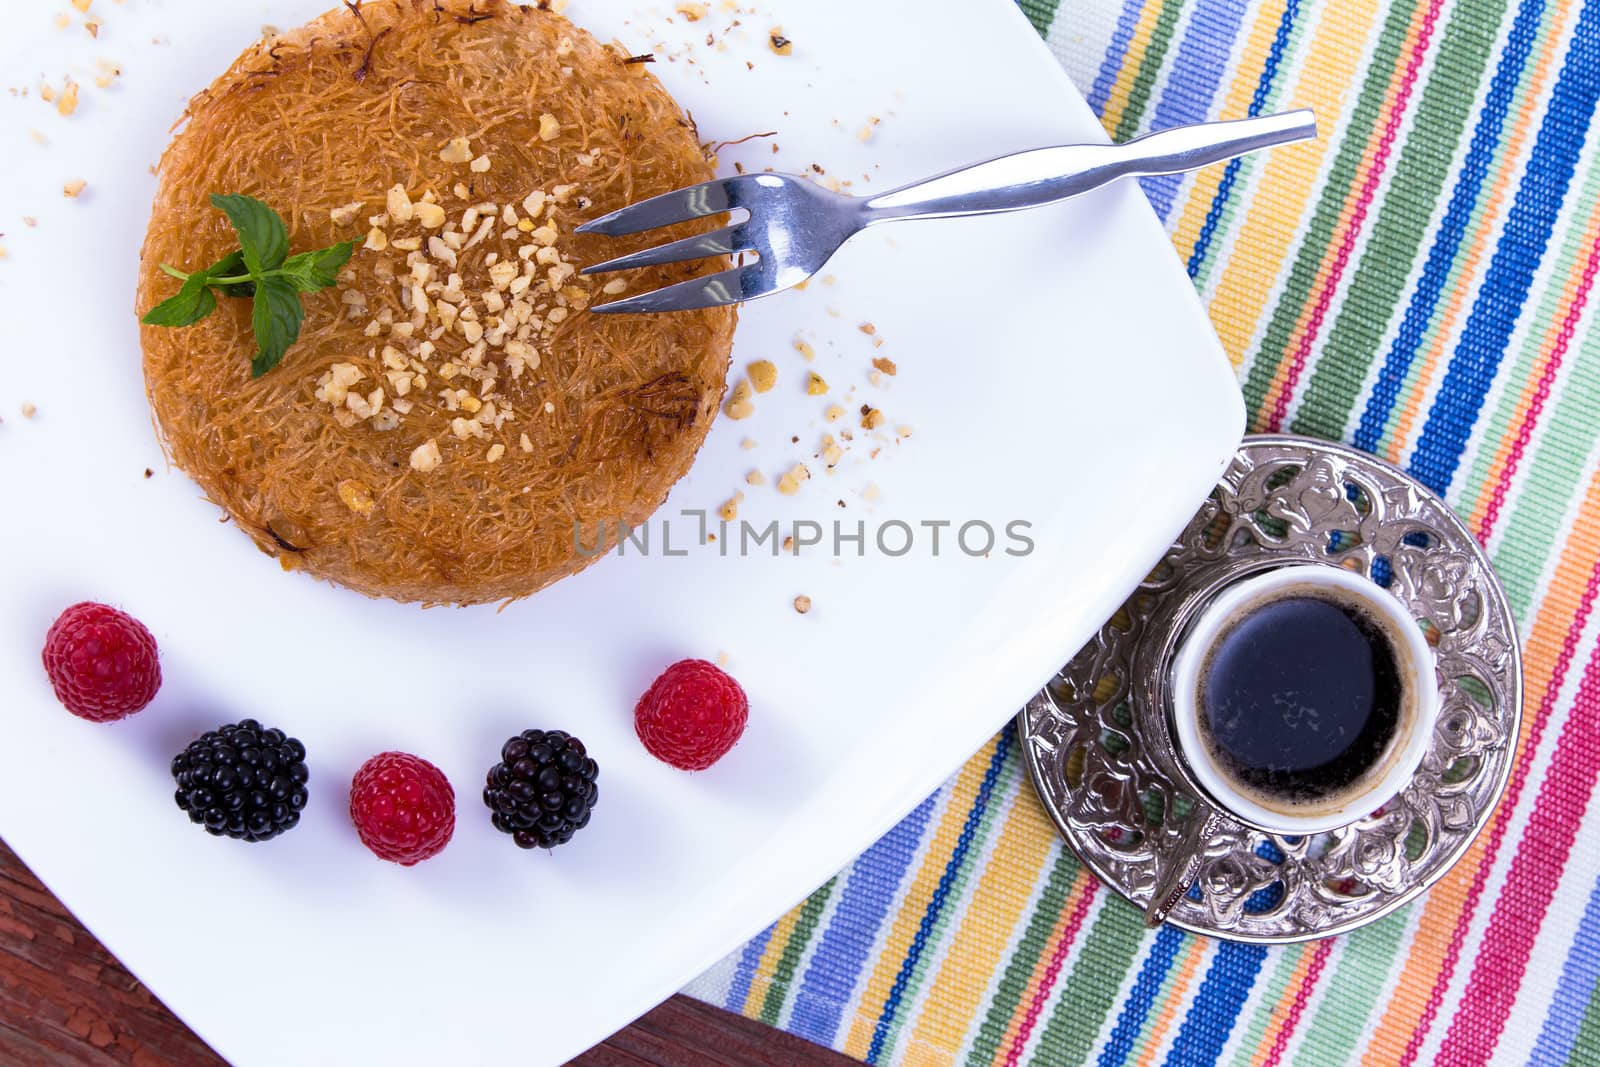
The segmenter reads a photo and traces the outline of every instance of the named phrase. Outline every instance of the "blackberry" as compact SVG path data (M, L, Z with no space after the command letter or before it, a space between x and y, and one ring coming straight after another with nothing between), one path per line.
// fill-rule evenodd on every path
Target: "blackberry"
M307 800L308 771L303 743L276 729L265 729L256 720L246 719L234 725L226 725L202 735L172 759L171 770L178 788L175 794L176 805L211 834L253 842L266 841L296 826Z
M598 798L596 761L587 756L583 742L561 730L527 730L509 739L501 749L502 760L489 770L483 800L492 812L493 826L511 836L520 848L551 848L569 841L576 831L586 826Z

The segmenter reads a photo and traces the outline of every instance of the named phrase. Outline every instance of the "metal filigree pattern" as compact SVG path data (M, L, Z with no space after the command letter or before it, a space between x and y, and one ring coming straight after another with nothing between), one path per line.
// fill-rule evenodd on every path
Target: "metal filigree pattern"
M1160 564L1117 613L1020 713L1017 722L1031 777L1048 811L1071 847L1099 876L1142 909L1167 885L1175 863L1195 872L1192 887L1170 908L1169 921L1199 932L1250 942L1288 942L1348 932L1400 906L1440 879L1486 822L1507 781L1520 717L1522 678L1514 625L1500 585L1478 543L1442 501L1406 475L1356 450L1295 437L1247 437L1218 487ZM1387 806L1346 828L1302 838L1271 836L1216 816L1176 760L1167 720L1171 710L1165 684L1178 642L1188 623L1220 589L1244 576L1288 562L1314 562L1353 569L1386 586L1413 611L1434 646L1442 703L1431 748L1410 784Z

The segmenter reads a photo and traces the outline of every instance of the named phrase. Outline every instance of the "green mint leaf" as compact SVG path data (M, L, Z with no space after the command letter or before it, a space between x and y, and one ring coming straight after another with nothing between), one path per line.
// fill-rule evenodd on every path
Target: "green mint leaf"
M334 286L337 281L337 274L349 259L356 245L356 241L346 241L325 248L292 256L285 261L279 271L280 275L288 280L301 292L313 292Z
M257 283L252 318L252 322L258 350L252 362L252 377L259 377L277 365L298 336L305 312L298 291L288 279L280 276L268 276Z
M238 233L244 265L250 274L257 277L282 265L288 253L289 239L287 228L281 217L271 207L257 199L239 194L225 195L213 195L209 198L212 206L226 215Z
M241 250L235 250L208 268L205 273L212 279L234 277L247 273ZM253 297L255 290L255 282L247 282L218 285L210 283L225 296L239 298Z
M186 279L178 293L154 307L139 320L146 325L168 327L186 327L199 321L215 310L217 303L207 284L208 272L197 272Z

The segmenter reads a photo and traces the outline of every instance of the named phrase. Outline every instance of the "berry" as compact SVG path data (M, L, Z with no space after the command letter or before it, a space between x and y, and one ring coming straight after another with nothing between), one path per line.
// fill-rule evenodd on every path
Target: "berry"
M377 856L409 867L442 851L452 837L455 821L454 791L445 775L430 762L409 754L390 751L369 758L357 771L351 784L350 813L362 842Z
M560 730L529 730L509 739L501 749L502 760L489 770L483 800L493 813L491 821L496 828L511 835L520 848L551 848L569 841L576 831L586 826L598 798L596 761L587 756L583 742Z
M296 826L307 800L308 771L303 743L276 729L264 729L258 721L247 718L235 725L226 725L202 735L174 758L170 767L177 786L175 801L194 823L202 824L208 833L253 842L268 840Z
M640 740L652 755L682 770L701 770L711 766L732 748L741 737L748 718L747 697L737 682L713 663L687 658L668 667L640 698L635 709L635 727Z
M149 630L132 616L102 603L82 602L65 609L49 629L41 658L57 698L72 714L94 722L111 722L135 713L150 703L160 686L161 676L157 646Z

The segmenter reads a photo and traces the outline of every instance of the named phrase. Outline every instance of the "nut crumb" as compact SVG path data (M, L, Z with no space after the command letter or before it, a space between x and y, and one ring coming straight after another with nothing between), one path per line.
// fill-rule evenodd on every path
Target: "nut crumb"
M741 449L748 451L758 447L757 442L751 438L747 437L741 440L740 445Z
M810 372L808 376L806 390L807 394L814 396L825 395L828 391L828 385L822 377L814 372Z
M558 119L552 114L547 112L540 115L538 135L542 141L550 141L560 135L561 125Z
M795 597L793 603L794 610L801 615L807 614L811 610L812 604L811 598L806 595L802 594Z
M66 81L63 89L56 101L57 112L63 116L71 116L77 108L79 96L79 84L69 78Z
M410 456L410 465L412 469L421 472L428 472L439 466L442 461L440 450L435 440L430 439L413 450Z
M450 140L441 151L439 155L440 160L447 163L461 164L469 162L473 157L468 137L458 137Z
M871 362L874 368L886 375L891 376L895 376L897 372L897 366L893 361L882 357L874 357Z
M774 26L769 32L769 47L772 52L781 56L790 56L793 51L793 42L783 34L782 26Z
M845 414L845 410L841 405L833 404L828 407L825 412L825 419L830 422L838 421Z
M767 484L767 479L764 473L757 468L748 472L746 476L746 483L752 486L763 486Z
M364 206L363 202L355 201L335 208L330 211L330 219L336 226L343 227L351 225L358 216Z
M784 473L779 479L777 487L781 495L791 496L798 493L801 484L810 479L811 475L809 469L803 464L796 463L789 471Z
M805 340L797 337L793 343L794 348L809 362L814 360L815 356L815 352L813 346Z
M337 485L337 493L340 499L352 512L364 516L370 516L375 509L375 502L368 487L362 482L355 480L344 480Z
M739 504L743 501L744 494L740 491L736 491L734 495L722 504L718 510L719 517L724 521L732 521L737 518Z
M63 187L63 193L66 198L75 199L79 197L83 193L87 186L86 180L79 178L67 181Z
M884 422L884 417L882 411L867 405L861 405L861 426L869 431L879 428Z
M759 360L748 364L749 379L756 393L765 393L769 391L775 386L777 378L777 368L770 360Z
M32 402L26 402L21 405L20 410L23 417L31 420L37 415L37 408Z
M708 4L703 2L679 2L674 10L690 22L695 22L706 16L708 12Z
M741 379L730 392L728 400L724 407L724 411L727 416L736 420L741 420L750 416L755 410L749 399L752 394L752 387L748 379Z

